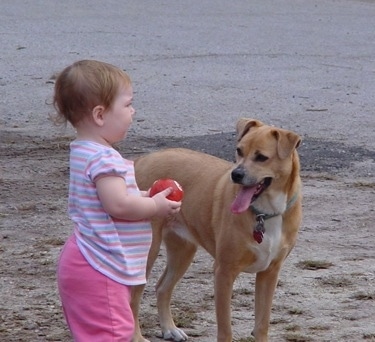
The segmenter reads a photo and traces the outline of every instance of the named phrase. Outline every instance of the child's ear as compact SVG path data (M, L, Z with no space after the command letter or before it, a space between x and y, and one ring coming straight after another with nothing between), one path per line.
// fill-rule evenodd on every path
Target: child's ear
M97 105L99 106L94 107L92 111L92 116L95 123L99 126L103 126L104 122L104 114L105 110L103 106L101 105Z

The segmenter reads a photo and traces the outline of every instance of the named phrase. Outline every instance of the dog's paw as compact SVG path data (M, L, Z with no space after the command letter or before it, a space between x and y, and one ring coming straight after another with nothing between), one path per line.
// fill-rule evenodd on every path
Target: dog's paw
M184 331L176 327L172 329L170 329L164 330L162 333L162 338L165 340L177 342L186 341L188 340L188 336L186 335Z

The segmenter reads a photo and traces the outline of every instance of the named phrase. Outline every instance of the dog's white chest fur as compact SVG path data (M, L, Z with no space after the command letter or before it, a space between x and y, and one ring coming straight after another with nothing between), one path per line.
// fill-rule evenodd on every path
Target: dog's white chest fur
M280 242L281 238L282 226L282 216L278 214L278 216L268 219L264 223L265 232L264 235L263 240L260 244L252 242L249 246L249 249L256 255L257 259L254 263L245 269L244 271L250 273L256 273L267 269L271 262L276 256L279 251Z

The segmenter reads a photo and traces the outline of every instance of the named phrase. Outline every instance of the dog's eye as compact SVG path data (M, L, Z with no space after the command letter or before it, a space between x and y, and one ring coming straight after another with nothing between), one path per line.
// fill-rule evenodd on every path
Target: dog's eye
M255 160L255 161L260 162L264 162L268 160L269 159L268 157L264 155L259 153L259 154L256 155Z
M243 153L241 149L239 148L237 148L236 151L237 155L242 158L243 157Z

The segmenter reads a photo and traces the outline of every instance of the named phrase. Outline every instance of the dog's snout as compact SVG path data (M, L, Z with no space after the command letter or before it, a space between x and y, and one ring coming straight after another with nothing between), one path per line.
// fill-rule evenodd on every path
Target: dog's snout
M241 183L243 180L245 176L244 168L238 167L234 169L231 174L231 178L234 183Z

